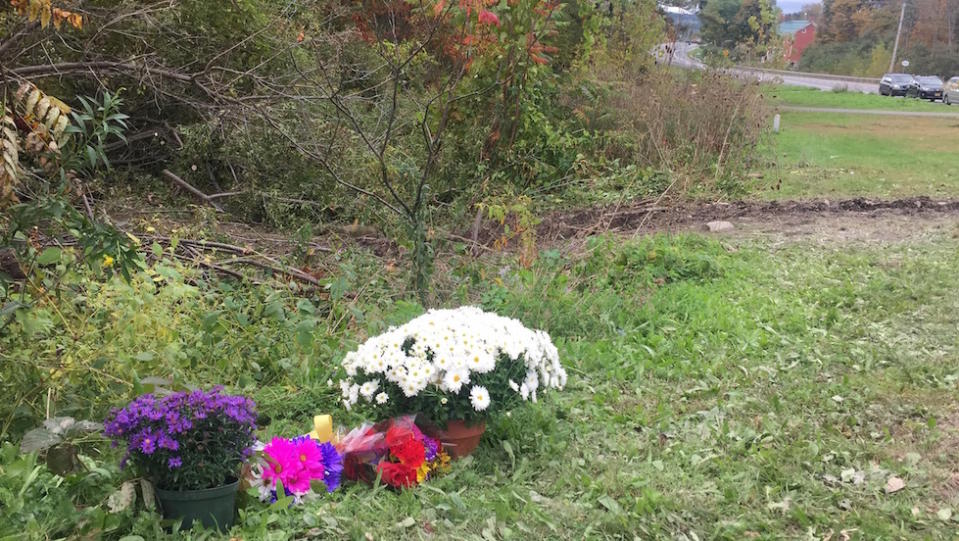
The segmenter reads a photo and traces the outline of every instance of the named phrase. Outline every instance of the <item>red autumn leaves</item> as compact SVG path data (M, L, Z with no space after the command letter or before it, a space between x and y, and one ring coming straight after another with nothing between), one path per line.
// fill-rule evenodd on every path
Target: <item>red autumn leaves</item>
M559 4L555 0L508 0L508 10L498 13L499 0L436 0L424 10L414 9L412 4L404 0L394 0L390 2L362 2L364 8L354 11L352 18L363 39L372 43L378 40L427 40L427 48L457 63L464 62L467 68L479 57L503 52L510 39L524 40L517 43L533 63L543 64L548 62L548 54L557 50L543 44L539 39L548 32L552 16ZM534 23L531 29L513 38L508 37L510 29L515 27L511 20L525 12L544 24ZM528 23L518 23L520 27L528 27ZM509 23L501 17L509 15ZM499 28L507 29L505 36Z
M478 19L478 23L488 25L500 26L500 22L498 16L494 13L488 10L483 10L479 12Z

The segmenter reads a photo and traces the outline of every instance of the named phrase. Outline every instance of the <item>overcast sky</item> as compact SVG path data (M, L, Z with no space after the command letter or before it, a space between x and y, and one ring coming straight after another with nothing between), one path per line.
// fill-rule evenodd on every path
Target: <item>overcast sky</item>
M812 0L777 0L776 4L782 9L783 13L792 13L797 12L801 10L802 6L811 3L819 3L818 1Z

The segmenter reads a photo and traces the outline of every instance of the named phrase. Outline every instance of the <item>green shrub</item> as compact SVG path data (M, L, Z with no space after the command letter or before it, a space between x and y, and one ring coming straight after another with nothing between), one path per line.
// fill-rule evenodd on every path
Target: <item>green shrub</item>
M0 394L9 398L0 405L0 438L9 438L39 424L46 414L101 419L109 407L122 403L142 391L141 381L148 377L160 377L187 385L218 384L242 388L289 382L326 381L332 373L335 358L344 348L342 333L351 325L380 326L387 314L371 309L382 301L372 300L370 316L342 299L352 276L373 276L366 271L354 274L346 264L341 275L328 278L329 290L304 296L287 290L208 279L195 270L164 259L133 275L129 283L115 277L101 283L85 270L61 277L56 292L26 288L23 300L30 308L18 311L0 339L0 359L5 367L0 376ZM380 283L371 278L365 284L375 291Z
M19 539L28 540L83 536L100 537L107 535L128 523L128 515L108 513L100 506L113 489L116 468L102 467L84 456L85 467L83 471L62 476L54 474L40 461L35 453L21 454L11 443L3 443L0 450L0 539L7 540Z

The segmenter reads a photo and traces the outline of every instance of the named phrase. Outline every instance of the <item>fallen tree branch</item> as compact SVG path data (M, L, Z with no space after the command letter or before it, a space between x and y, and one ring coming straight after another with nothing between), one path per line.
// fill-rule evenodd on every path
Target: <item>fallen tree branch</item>
M130 146L133 143L138 141L160 137L159 131L156 129L148 129L126 137L125 139L116 141L105 146L104 150L108 152L121 148Z
M209 268L230 274L242 276L234 271L227 269L222 265L239 264L246 264L291 277L318 287L323 287L323 284L314 277L298 269L291 267L252 249L218 242L188 239L177 239L178 246L189 251L193 258L174 253L174 257L190 259ZM214 249L241 255L248 256L222 260L215 263L208 263L198 259L199 255L198 249ZM154 236L145 238L170 245L173 241L169 237ZM328 251L329 248L317 247ZM257 258L265 260L260 262Z
M157 75L187 83L195 82L194 76L165 68L152 67L133 62L93 61L91 62L69 62L28 66L10 69L10 73L16 76L27 78L33 78L54 77L78 72L95 71L143 72L153 75Z
M214 201L212 197L197 189L175 174L165 168L161 173L167 178L179 186L188 191L206 203L210 204L213 207L219 212L224 212L224 209Z
M201 248L217 249L243 255L262 255L252 248L213 241L209 241L202 239L177 239L177 242L182 245L188 245ZM166 236L148 235L141 238L158 241L167 244L171 243L172 239ZM310 242L309 245L319 251L329 253L335 251L329 247ZM285 239L269 239L270 242L283 243L291 243L295 241Z
M237 258L219 261L218 264L246 264L258 267L295 278L309 283L318 287L325 286L321 282L312 276L292 267L285 266L278 262L264 256L260 256L270 262L264 262L251 258Z
M213 194L207 196L209 200L233 196L243 194L248 192L244 191L233 191L231 192L224 192Z
M40 22L32 22L25 25L19 31L3 41L0 45L0 55L7 53L10 48L25 36L40 26Z
M261 283L236 271L214 264L206 262L178 254L174 254L173 257L179 260L201 266L236 278L243 281L249 281L258 285Z

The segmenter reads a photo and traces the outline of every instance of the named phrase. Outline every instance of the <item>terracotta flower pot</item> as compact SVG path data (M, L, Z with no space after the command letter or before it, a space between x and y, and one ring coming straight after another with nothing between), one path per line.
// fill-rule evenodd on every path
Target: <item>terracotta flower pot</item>
M449 453L452 458L462 458L471 454L478 445L486 429L486 424L485 420L479 422L474 424L468 424L460 420L451 420L447 422L445 429L438 429L436 436L443 445L445 450Z

